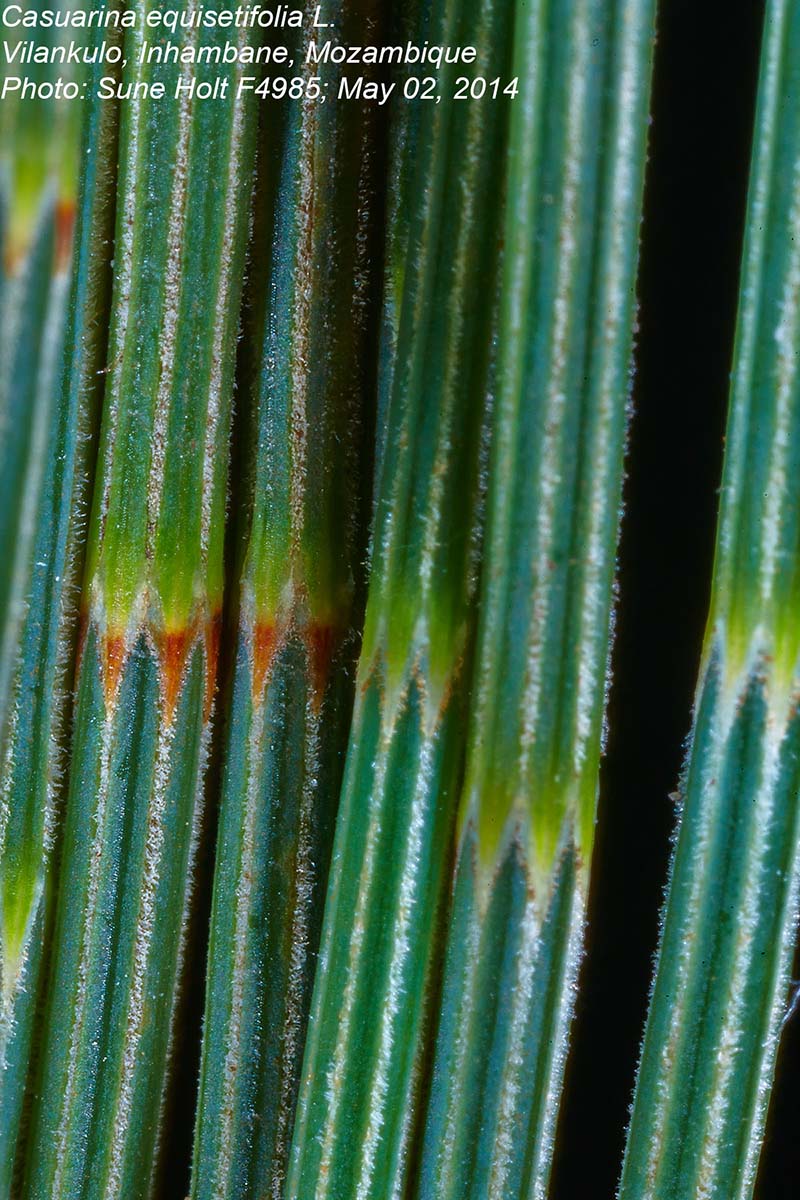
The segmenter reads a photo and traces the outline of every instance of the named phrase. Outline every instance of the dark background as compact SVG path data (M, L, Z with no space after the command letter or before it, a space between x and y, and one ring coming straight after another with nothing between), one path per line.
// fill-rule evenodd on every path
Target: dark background
M707 607L735 317L764 2L760 0L661 0L640 277L640 328L619 576L620 594L610 710L610 739L602 776L599 827L590 910L589 947L583 968L559 1141L570 1149L556 1161L552 1200L609 1200L615 1193L634 1072L642 1032L674 816L672 800L683 758ZM786 1028L756 1200L796 1200L800 1195L800 1014Z

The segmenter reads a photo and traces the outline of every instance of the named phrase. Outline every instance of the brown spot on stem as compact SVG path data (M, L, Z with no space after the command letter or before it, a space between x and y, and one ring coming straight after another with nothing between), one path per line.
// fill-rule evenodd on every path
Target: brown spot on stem
M333 625L309 625L305 633L305 637L311 672L312 703L316 711L320 709L330 676L332 662L340 640L340 633Z
M56 206L55 215L55 267L57 271L65 269L71 257L76 208L74 203L61 200Z
M262 695L265 683L271 667L273 658L278 645L278 631L274 623L257 621L254 626L252 634L253 679L252 688L254 702L259 700Z
M53 266L56 273L66 270L71 257L76 211L75 202L61 200L56 203L53 216L54 232ZM13 276L19 271L30 251L36 227L26 223L20 229L12 230L6 246L3 258L4 269L8 275Z
M188 655L197 633L196 624L182 629L160 632L156 637L161 664L165 717L168 722L172 722L184 680Z
M101 643L101 658L103 673L103 685L106 704L109 707L116 701L120 684L122 671L127 657L127 651L126 640L123 634L113 632L104 634Z

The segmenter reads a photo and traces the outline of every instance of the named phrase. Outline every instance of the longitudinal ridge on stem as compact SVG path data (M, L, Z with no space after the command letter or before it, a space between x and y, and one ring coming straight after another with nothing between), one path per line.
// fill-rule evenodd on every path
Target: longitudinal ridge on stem
M331 99L325 104L313 95L288 101L278 120L275 104L267 108L260 175L274 221L257 222L248 273L256 326L248 352L252 416L245 423L246 484L238 496L246 516L238 553L234 682L226 745L214 888L200 1089L191 1194L198 1199L284 1197L284 1186L348 729L363 601L377 365L375 349L380 247L380 115L375 108L335 100L341 69L308 63L302 76L312 94L314 78ZM342 12L325 3L320 13L344 40L380 42L384 23L378 2L361 0ZM314 31L315 4L306 8L306 24L294 52L301 62Z
M588 891L607 683L645 156L654 6L647 0L580 0L567 3L519 3L515 9L513 72L521 89L512 107L496 374L478 634L440 1010L416 1196L502 1200L547 1195Z
M0 764L0 943L2 947L2 992L0 996L0 1194L8 1195L23 1160L26 1107L37 1043L37 1015L41 1002L56 886L54 848L68 765L67 751L79 591L98 426L99 370L104 360L115 196L116 108L89 102L82 126L77 107L50 101L5 99L2 105L4 184L8 189L3 292L2 403L3 447L0 555L3 573L2 760ZM53 67L33 64L32 75L48 83ZM87 87L96 80L87 72Z
M715 1200L745 1200L752 1196L783 1019L797 925L800 872L800 719L798 715L800 512L797 485L800 456L800 393L797 350L800 326L800 118L794 98L800 83L800 11L786 0L771 0L767 6L711 605L699 678L690 748L681 786L682 807L663 920L661 940L620 1185L620 1200L680 1200L690 1194Z
M168 105L138 93L121 106L118 201L111 322L96 481L87 550L70 771L53 966L23 1195L27 1198L148 1196L169 1064L172 1019L180 973L215 685L231 397L251 181L255 101L238 97L239 66L224 67L233 99L225 105L194 102L187 88ZM173 95L192 67L141 62L140 49L151 0L140 0L134 25L126 30L124 83L162 81ZM194 45L214 45L228 40L228 31L202 29L181 35ZM206 64L193 68L201 80L221 70ZM240 45L252 35L242 28L235 35Z
M509 112L504 100L481 107L452 101L456 73L451 64L441 75L442 103L421 104L411 145L413 184L400 190L399 243L407 246L399 314L387 314L397 345L391 377L375 517L365 629L291 1155L286 1194L339 1200L402 1195L410 1183L411 1149L419 1114L422 1056L429 1024L433 978L457 787L463 760L464 681L472 648L483 503L487 413L490 403L493 315L500 251L501 176ZM509 6L489 0L436 0L429 13L429 35L436 44L475 44L484 71L505 76L509 63Z

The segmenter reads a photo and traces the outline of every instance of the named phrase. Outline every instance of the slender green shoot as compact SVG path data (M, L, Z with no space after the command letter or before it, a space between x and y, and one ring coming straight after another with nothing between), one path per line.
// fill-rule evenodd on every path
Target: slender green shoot
M752 1196L783 1021L797 924L800 875L800 639L798 617L800 593L800 223L800 8L789 0L771 0L767 7L713 591L697 694L691 746L681 786L682 809L620 1189L621 1200L744 1200Z
M442 103L422 104L414 148L414 185L404 193L407 252L372 554L372 568L355 707L337 827L286 1195L321 1200L379 1200L403 1194L410 1183L411 1147L419 1115L420 1088L464 740L464 686L473 640L496 288L500 253L501 174L506 142L508 107L503 100L484 106L452 102L455 73L451 65L442 75ZM476 44L483 71L508 76L511 14L505 0L436 0L430 9L430 38L438 44Z
M511 1200L546 1196L585 917L602 740L633 329L654 14L651 0L557 0L553 4L519 2L516 6L514 73L521 83L512 116L497 375L480 623L439 1024L417 1195L442 1200Z
M24 1108L32 1058L34 1021L40 1002L45 948L50 930L54 889L53 852L58 806L64 780L74 652L78 623L77 597L96 437L98 370L103 363L114 204L116 113L114 105L89 104L83 135L83 179L78 202L75 254L71 255L72 187L79 155L78 128L50 103L49 120L32 130L33 116L19 105L12 130L25 140L25 179L30 179L37 154L43 161L37 197L24 185L17 191L12 155L5 159L11 191L10 277L3 299L7 318L2 375L7 418L3 486L21 488L18 496L5 492L3 538L15 539L5 556L4 664L8 702L3 724L7 738L0 767L0 947L2 951L2 989L0 993L0 1194L9 1196L13 1175L21 1160ZM26 253L23 230L32 240Z
M23 1194L29 1200L135 1200L148 1195L156 1154L188 905L215 686L231 396L251 180L255 102L237 99L239 67L225 67L231 97L223 103L191 102L189 65L142 63L139 53L152 0L136 0L137 26L126 31L123 84L162 81L174 103L134 94L121 102L118 201L110 338L96 483L87 550L69 784L51 980ZM227 31L201 29L182 35L195 46L227 41ZM194 70L201 81L220 70L203 65Z
M256 242L251 250L250 287L268 299L261 324L252 422L246 440L254 459L249 483L239 502L249 514L239 586L235 677L227 736L215 878L192 1196L200 1200L282 1198L350 717L363 597L376 364L375 342L379 266L378 111L354 102L290 101L285 128L276 134L275 106L269 107L262 173L276 192L275 224L266 226L272 245ZM377 0L357 0L338 22L337 37L357 43L380 15ZM337 93L340 69L307 64L306 77L317 76L331 98ZM304 61L316 4L310 7L296 59ZM336 5L322 5L322 18L334 18Z
M73 104L37 98L22 99L12 91L0 106L0 397L0 748L10 713L12 684L30 580L37 514L59 371L69 277L72 227L74 220L79 131ZM33 63L29 77L37 84L51 82L56 69L50 64ZM43 33L42 45L56 44L55 30ZM19 38L6 29L8 47ZM6 66L4 78L13 72Z

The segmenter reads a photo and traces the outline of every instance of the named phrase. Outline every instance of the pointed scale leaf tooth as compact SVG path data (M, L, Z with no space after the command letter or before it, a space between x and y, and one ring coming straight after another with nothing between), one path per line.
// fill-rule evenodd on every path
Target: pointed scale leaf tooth
M681 816L667 894L661 938L619 1192L620 1200L680 1200L691 1195L713 1200L749 1200L753 1191L784 1016L797 927L800 880L799 670L800 454L800 112L796 100L800 79L800 8L787 0L769 0L766 10L738 319L712 593L688 758L681 784Z
M237 96L238 65L195 68L199 80L221 71L230 82L230 103L160 102L151 98L122 101L114 277L103 413L83 590L84 626L78 669L53 967L22 1198L137 1199L149 1195L169 1074L173 1014L181 966L208 747L223 569L222 562L230 413L255 140L255 99ZM136 27L126 30L124 82L163 81L170 95L189 69L175 64L142 64L138 53L151 1L136 0ZM213 46L228 41L228 31L197 29L179 34L187 44ZM237 28L240 45L251 34Z

